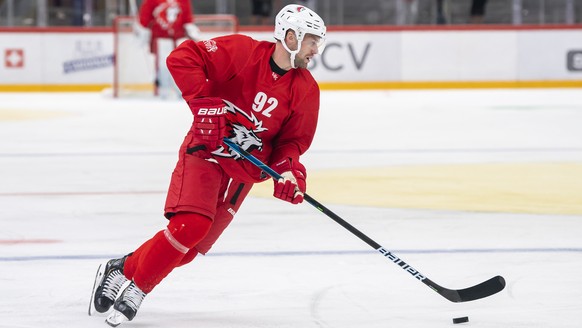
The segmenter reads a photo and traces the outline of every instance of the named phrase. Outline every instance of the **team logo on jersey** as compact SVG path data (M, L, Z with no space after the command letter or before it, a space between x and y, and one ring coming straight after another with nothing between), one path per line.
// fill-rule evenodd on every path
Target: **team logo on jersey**
M243 111L232 103L226 100L223 100L226 105L227 115L232 115L236 116L228 120L231 122L227 128L230 128L228 138L234 142L246 151L250 153L254 150L262 151L263 144L259 134L268 129L263 126L263 122L258 120L253 113L248 114ZM233 150L220 146L216 151L212 152L213 155L228 158L233 158L236 160L242 159L241 155Z
M158 5L153 11L153 15L157 24L163 29L168 31L172 35L174 32L172 25L178 20L178 16L181 14L182 10L179 3L174 0L169 0Z
M216 42L213 40L205 40L203 42L207 50L207 52L216 52L218 49Z

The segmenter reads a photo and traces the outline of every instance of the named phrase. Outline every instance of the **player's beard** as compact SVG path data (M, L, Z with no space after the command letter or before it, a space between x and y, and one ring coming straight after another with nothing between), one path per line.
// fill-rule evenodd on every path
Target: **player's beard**
M294 59L294 66L297 68L302 68L307 69L308 67L308 63L305 58L305 57L296 56Z

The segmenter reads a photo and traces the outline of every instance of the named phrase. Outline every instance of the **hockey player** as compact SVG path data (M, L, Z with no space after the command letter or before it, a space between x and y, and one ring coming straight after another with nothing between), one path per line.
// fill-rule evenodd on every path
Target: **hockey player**
M326 34L326 28L321 18L311 10L299 5L288 5L276 15L274 36L277 42L258 41L243 35L232 35L199 42L186 41L176 48L167 59L169 69L194 117L192 126L179 150L179 159L172 175L164 211L168 221L167 228L160 231L133 252L122 258L109 260L99 266L91 296L89 314L111 312L106 320L112 327L134 318L145 296L175 268L191 262L199 253L206 254L232 220L253 185L268 179L264 173L223 144L222 139L226 137L271 166L285 178L274 182L274 196L294 204L301 203L306 187L306 171L299 158L309 148L315 133L318 117L320 94L318 85L306 68L314 56L322 51Z
M135 25L136 34L146 42L149 41L150 51L155 56L156 72L156 93L166 94L170 93L173 86L173 82L165 64L165 60L169 53L179 44L187 39L200 40L200 32L198 28L194 23L193 10L189 0L144 0L139 10L138 24Z

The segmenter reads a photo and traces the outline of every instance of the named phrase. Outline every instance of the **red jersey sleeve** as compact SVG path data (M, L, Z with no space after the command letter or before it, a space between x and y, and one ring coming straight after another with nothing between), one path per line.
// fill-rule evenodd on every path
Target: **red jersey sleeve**
M208 96L205 91L207 80L219 82L227 81L238 73L248 60L248 56L242 56L239 54L250 53L252 50L253 43L251 38L240 35L232 35L203 41L196 42L188 40L179 45L168 57L166 61L170 72L179 89L181 90L183 98L188 101L194 98Z

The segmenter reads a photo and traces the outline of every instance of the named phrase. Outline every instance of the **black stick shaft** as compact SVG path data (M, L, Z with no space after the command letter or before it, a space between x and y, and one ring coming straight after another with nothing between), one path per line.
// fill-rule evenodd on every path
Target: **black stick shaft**
M462 302L469 301L489 296L502 290L505 286L505 282L502 276L497 276L477 285L465 289L457 290L453 290L445 288L437 284L424 275L419 272L393 253L386 249L362 232L353 226L306 193L304 193L304 200L330 218L359 238L392 262L398 265L404 270L444 297L453 302ZM255 157L240 147L230 139L224 138L224 143L244 158L248 160L261 169L274 179L279 180L282 176Z

